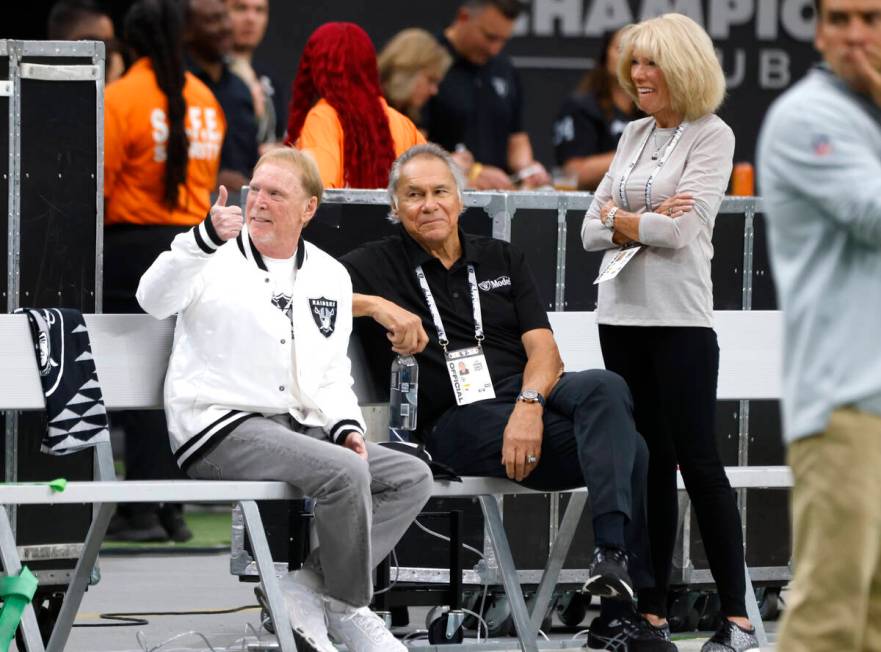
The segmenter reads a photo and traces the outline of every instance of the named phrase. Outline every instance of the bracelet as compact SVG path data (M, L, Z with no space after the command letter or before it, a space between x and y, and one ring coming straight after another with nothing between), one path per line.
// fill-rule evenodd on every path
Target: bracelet
M606 220L602 222L604 226L610 230L614 230L615 217L617 212L619 210L617 206L613 206L607 213Z
M468 173L468 181L472 182L479 176L483 169L483 165L478 162L474 162L471 167Z

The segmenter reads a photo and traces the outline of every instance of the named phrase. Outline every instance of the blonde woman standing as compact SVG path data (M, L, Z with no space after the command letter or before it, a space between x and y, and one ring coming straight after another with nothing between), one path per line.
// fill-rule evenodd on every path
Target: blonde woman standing
M676 475L678 463L694 508L721 603L722 622L717 632L703 645L702 652L746 652L759 648L746 612L743 545L740 515L716 447L714 431L719 352L713 321L711 270L713 225L730 177L735 135L715 113L724 98L724 77L708 34L692 20L680 14L667 14L632 26L622 37L618 74L620 83L648 117L630 123L623 133L611 165L583 222L582 237L585 250L606 252L601 270L597 316L605 366L625 378L634 397L636 426L649 446L648 515L656 587L639 591L638 610L656 637L669 640L666 607L678 515ZM601 649L615 632L610 623L594 622L589 643ZM619 255L617 276L605 268ZM632 255L622 269L620 255Z

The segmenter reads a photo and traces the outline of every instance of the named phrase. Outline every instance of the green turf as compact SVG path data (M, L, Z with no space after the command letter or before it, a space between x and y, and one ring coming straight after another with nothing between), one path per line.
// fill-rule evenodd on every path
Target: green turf
M185 543L176 543L170 541L166 543L153 542L147 543L139 543L105 540L101 550L132 550L153 549L168 550L179 549L183 550L199 548L229 548L231 533L231 511L198 511L193 508L185 510L184 517L194 536L191 540Z

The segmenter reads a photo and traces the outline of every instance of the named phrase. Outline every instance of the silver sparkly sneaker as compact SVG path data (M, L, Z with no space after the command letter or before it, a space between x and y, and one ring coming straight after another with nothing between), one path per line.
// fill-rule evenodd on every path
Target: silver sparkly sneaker
M701 648L701 652L759 652L760 648L754 630L746 630L724 618L722 623L715 633Z

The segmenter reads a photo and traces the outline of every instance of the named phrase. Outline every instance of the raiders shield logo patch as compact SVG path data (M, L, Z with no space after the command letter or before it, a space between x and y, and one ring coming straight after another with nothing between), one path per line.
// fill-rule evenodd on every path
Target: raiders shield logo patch
M324 297L314 299L309 297L309 302L313 318L319 330L325 337L329 337L334 331L337 311L337 301L328 299Z

